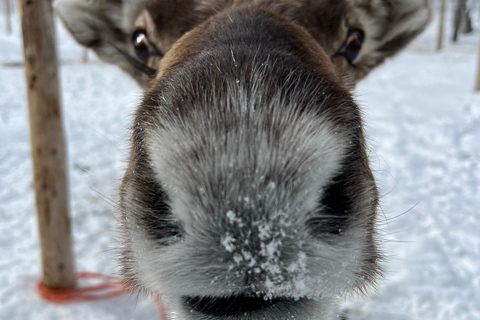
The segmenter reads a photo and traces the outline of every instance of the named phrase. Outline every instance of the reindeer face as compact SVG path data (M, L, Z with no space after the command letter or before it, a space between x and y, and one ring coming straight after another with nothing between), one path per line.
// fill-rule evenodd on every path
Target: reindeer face
M148 89L135 115L130 159L121 190L121 266L124 277L139 290L156 295L161 294L170 299L175 319L292 319L333 319L335 303L345 294L368 289L380 273L375 224L378 196L366 153L360 111L349 93L355 82L405 43L392 42L397 35L404 42L406 32L412 36L424 27L428 12L426 4L416 0L386 5L379 1L267 1L186 1L146 1L134 12L124 3L113 6L130 19L124 20L124 40L116 42L99 31L92 47L100 53L115 52L117 62ZM393 8L402 13L378 24L365 18ZM400 28L411 8L422 9L414 15L421 25ZM383 37L369 38L376 27L394 22L398 28L383 33Z
M376 0L322 0L313 2L308 0L124 0L56 0L56 11L64 23L80 44L93 49L103 61L116 64L132 76L143 88L147 88L159 67L161 59L178 39L211 17L229 9L248 6L264 9L287 18L306 29L327 54L337 67L337 74L344 78L347 84L351 87L387 58L395 54L420 33L427 25L431 16L430 0L412 0L398 1Z
M187 319L231 318L280 319L287 313L296 319L327 319L338 296L371 285L379 271L374 225L377 201L377 193L365 153L360 115L334 63L323 48L303 29L286 18L262 9L240 8L213 16L177 41L164 57L136 117L134 132L134 149L122 191L124 249L121 256L124 276L141 289L151 293L162 293L171 298L176 313Z
M364 31L352 8L345 1L324 1L312 6L308 6L288 1L263 2L245 1L238 3L230 1L217 2L213 1L199 2L188 1L175 4L167 4L157 1L147 1L144 9L135 21L131 34L131 44L133 49L131 58L136 58L153 75L159 70L163 56L171 49L172 45L188 31L195 31L195 27L206 20L217 15L220 11L227 11L238 7L262 9L264 8L270 12L280 14L284 17L296 21L311 31L318 43L338 68L337 73L346 78L350 75L350 80L354 79L353 65L359 60L364 39Z

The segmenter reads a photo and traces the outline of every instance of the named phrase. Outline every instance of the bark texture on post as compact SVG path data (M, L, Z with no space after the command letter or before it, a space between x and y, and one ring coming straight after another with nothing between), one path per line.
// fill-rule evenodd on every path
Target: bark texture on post
M443 50L442 49L443 47L444 31L445 13L446 9L446 0L441 0L441 11L439 24L439 28L437 42L437 51Z
M70 227L66 147L64 137L58 80L58 69L55 42L53 12L51 0L19 0L24 44L24 52L27 94L30 125L31 148L33 163L34 179L44 281L45 286L52 289L71 288L75 286L75 275Z

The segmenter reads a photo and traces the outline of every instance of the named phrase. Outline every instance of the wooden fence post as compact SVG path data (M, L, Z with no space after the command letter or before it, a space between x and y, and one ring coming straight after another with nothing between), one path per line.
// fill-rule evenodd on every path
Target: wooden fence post
M11 15L12 9L10 5L10 0L4 0L5 10L6 28L7 35L12 33L11 20Z
M478 92L480 91L480 41L479 43L478 52L477 67L477 71L475 87L475 91Z
M456 0L454 16L454 30L452 40L453 42L457 42L459 33L460 32L460 28L465 18L465 14L466 10L467 0Z
M66 147L64 136L59 91L57 58L56 54L54 25L52 4L51 0L18 0L23 34L26 83L30 128L31 148L33 162L34 182L42 260L44 286L52 289L71 288L75 286L75 274L70 227Z
M441 0L441 12L440 17L438 34L437 43L437 51L438 51L442 50L443 46L444 32L444 24L445 18L446 4L446 0Z
M88 61L88 49L86 48L84 48L82 56L82 63L87 63Z

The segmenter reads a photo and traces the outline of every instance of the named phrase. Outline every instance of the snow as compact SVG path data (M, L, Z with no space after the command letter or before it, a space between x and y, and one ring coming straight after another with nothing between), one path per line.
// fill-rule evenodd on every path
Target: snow
M231 225L236 224L240 227L244 226L243 225L242 219L238 217L237 216L234 211L228 210L226 214L228 220Z
M230 235L231 234L227 232L226 236L223 238L221 242L223 246L228 252L232 252L234 251L236 247L235 245L236 239Z
M385 240L381 245L387 253L385 278L370 299L357 298L346 303L349 319L390 320L467 320L480 319L480 95L473 93L479 33L462 37L458 46L447 42L445 50L438 55L434 50L437 25L433 24L407 51L380 68L359 85L356 98L362 106L367 127L370 155L381 194L380 230ZM65 126L68 141L72 218L77 269L114 274L115 222L117 191L128 151L128 129L133 111L141 96L140 89L115 67L102 64L93 58L87 65L79 63L82 51L61 27L57 29L62 62L61 79ZM159 319L152 302L140 297L125 297L101 302L53 305L41 300L33 289L40 274L40 263L36 224L23 70L20 65L22 59L19 27L15 16L13 36L0 32L0 257L0 319ZM0 27L4 27L4 16L0 13ZM237 222L235 214L229 214L232 222ZM299 254L299 266L304 258Z

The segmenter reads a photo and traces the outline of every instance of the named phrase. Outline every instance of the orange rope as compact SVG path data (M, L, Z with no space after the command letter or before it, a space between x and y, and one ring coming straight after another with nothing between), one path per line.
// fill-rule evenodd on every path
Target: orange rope
M124 281L120 279L106 275L89 272L79 272L77 275L77 279L93 279L100 280L101 283L94 285L70 289L51 289L44 286L43 280L40 280L37 285L38 292L43 299L57 304L64 303L86 301L93 301L113 298L118 297L127 293L130 291L128 287ZM155 300L160 317L161 320L168 320L164 305L160 296L156 296Z
M112 298L120 296L128 292L123 281L119 279L110 276L88 272L80 272L76 274L78 279L97 279L103 281L100 284L77 288L69 289L51 289L44 286L43 280L39 281L37 285L37 290L41 297L48 301L55 303L63 303L83 301L92 301Z
M157 308L160 315L160 319L163 320L168 320L166 313L166 311L163 302L161 298L161 296L157 296L155 300L156 304L157 304Z

